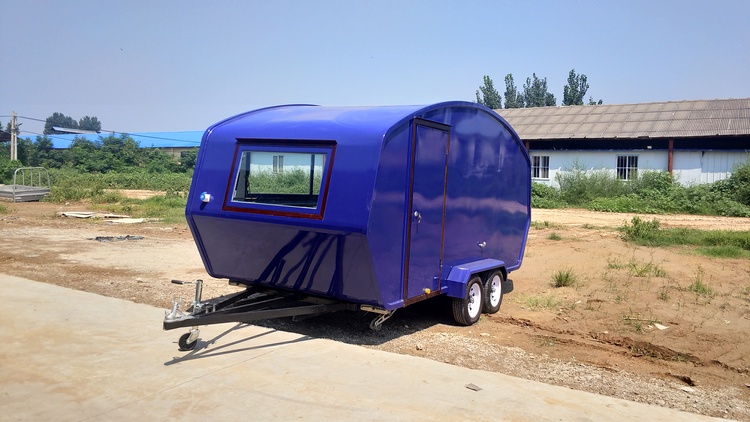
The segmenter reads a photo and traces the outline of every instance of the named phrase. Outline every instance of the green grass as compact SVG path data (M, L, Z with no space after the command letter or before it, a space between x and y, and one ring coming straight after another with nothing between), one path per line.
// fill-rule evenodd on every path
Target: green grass
M721 258L750 259L750 251L749 251L733 246L722 245L724 246L718 246L700 247L696 249L696 252L701 255L710 257Z
M564 287L576 286L579 282L578 276L573 272L572 268L566 268L555 271L552 276L552 286L557 288Z
M750 232L742 231L708 230L703 230L684 228L678 228L662 229L658 220L654 219L650 221L643 220L638 217L633 217L631 223L623 225L620 229L623 239L644 246L662 247L682 245L697 247L696 251L701 254L714 257L737 258L743 258L750 259Z
M0 204L0 214L6 214L10 211L9 210L5 204L1 203Z
M185 213L186 198L172 195L162 195L144 199L129 199L125 198L115 203L98 203L91 208L99 209L118 214L125 214L135 218L157 218L167 223L176 223L185 222L184 211Z
M547 295L533 296L525 296L518 299L527 309L537 310L540 309L554 309L559 308L563 305L563 301L552 294L545 294Z

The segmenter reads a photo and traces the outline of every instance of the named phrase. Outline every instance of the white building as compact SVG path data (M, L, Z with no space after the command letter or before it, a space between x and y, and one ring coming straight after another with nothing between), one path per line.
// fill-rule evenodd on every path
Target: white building
M739 99L680 101L635 104L545 107L494 110L510 123L525 143L532 158L532 180L557 187L556 174L576 168L589 171L605 170L624 180L636 177L638 171L669 171L684 185L709 183L729 177L736 166L750 161L750 98Z

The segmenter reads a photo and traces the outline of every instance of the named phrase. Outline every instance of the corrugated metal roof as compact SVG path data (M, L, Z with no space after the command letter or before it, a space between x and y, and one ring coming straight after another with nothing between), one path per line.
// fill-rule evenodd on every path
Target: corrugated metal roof
M524 108L514 109L499 109L495 111L508 121L522 139L601 139L624 138L668 138L714 136L750 135L750 98L743 99L727 99L659 102L652 103Z

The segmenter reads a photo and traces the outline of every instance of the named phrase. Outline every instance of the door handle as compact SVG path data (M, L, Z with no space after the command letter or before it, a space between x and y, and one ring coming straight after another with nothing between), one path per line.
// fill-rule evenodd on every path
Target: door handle
M413 216L416 220L417 218L417 223L420 223L422 218L421 214L417 211L414 211Z

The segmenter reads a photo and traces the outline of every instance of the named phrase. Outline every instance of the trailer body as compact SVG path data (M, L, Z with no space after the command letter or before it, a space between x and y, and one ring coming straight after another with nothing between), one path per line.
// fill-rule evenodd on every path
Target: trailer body
M206 269L211 276L246 285L370 306L388 312L443 293L456 298L466 296L466 284L473 276L500 269L505 275L521 266L529 225L531 199L530 160L524 145L508 123L490 109L471 102L446 102L425 106L333 107L290 105L260 109L226 119L208 128L202 139L186 209L186 218Z

